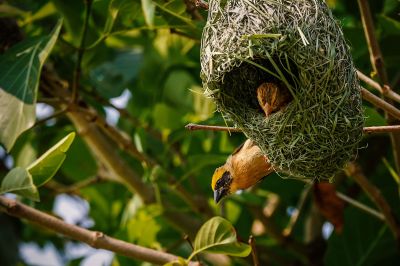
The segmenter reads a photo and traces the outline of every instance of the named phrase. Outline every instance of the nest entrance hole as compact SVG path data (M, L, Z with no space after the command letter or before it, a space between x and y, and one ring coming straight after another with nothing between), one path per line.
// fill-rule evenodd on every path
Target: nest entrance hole
M284 78L283 80L277 70L276 72L273 65L268 59L262 58L257 58L250 61L245 61L224 75L224 79L221 85L224 104L224 108L236 113L238 109L243 109L244 113L252 116L256 113L264 115L264 112L259 103L257 97L257 88L264 83L271 83L275 85L279 88L279 93L290 95L288 104L293 100L296 89L298 86L298 72L296 64L291 59L285 60L285 66L282 62L279 57L273 57L272 59L274 63L279 69Z

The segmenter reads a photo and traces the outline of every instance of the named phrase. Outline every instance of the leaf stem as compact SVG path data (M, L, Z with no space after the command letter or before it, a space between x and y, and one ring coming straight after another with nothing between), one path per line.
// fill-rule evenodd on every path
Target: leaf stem
M248 242L251 247L251 250L253 261L254 266L259 266L260 264L257 254L255 239L253 236L254 235L250 235Z
M189 236L190 235L185 235L184 238L189 244L192 250L192 252L194 251L194 247L192 242ZM197 261L200 262L200 259L197 252L195 255Z

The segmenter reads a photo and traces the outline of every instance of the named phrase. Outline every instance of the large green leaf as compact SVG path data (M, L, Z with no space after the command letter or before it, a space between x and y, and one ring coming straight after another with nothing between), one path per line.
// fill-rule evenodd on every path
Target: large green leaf
M27 167L28 172L32 175L34 184L38 187L42 185L47 182L51 178L52 178L57 171L60 167L66 157L66 152L69 148L75 137L75 133L73 132L65 137L50 149L47 151L39 158Z
M198 253L206 251L206 252L224 254L230 255L234 256L245 257L249 255L251 251L251 247L249 245L242 243L237 240L236 232L234 228L230 222L225 219L221 217L213 217L202 226L198 232L195 239L194 244L194 252L190 255L189 260Z
M7 150L11 149L19 135L33 125L35 121L35 106L38 86L41 68L52 49L57 39L62 24L62 20L59 21L51 34L47 36L28 39L16 45L10 49L0 57L0 142L3 143Z
M39 194L37 190L37 187L33 184L33 180L31 174L24 168L20 167L16 167L9 172L2 181L0 189L0 194L8 193L10 192L15 193L35 201L39 201Z

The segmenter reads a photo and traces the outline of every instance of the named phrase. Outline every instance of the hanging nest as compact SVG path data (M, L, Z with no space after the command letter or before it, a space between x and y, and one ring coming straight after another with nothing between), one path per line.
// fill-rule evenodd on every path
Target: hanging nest
M355 156L362 135L363 121L362 107L360 89L351 57L340 27L333 17L325 3L319 0L228 0L209 0L208 22L203 30L201 53L201 76L206 95L213 98L219 110L261 148L277 172L299 179L329 179L349 161ZM293 99L287 106L267 117L263 113L257 100L256 91L259 85L266 82L280 84L288 89Z

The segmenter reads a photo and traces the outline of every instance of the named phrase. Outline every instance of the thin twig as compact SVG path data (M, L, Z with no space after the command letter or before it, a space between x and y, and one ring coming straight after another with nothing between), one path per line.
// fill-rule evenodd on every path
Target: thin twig
M400 110L395 107L384 100L378 97L364 88L362 88L361 91L363 98L377 107L382 109L389 114L394 117L398 119L400 119Z
M364 81L366 84L375 89L379 91L382 95L387 97L399 103L400 103L400 95L393 91L394 90L383 89L387 87L382 88L379 83L370 78L359 70L357 70L357 74L360 80Z
M307 252L306 248L302 243L298 242L293 238L289 236L284 236L271 217L265 216L262 210L259 206L254 206L247 203L246 207L253 215L255 219L258 219L263 225L266 231L267 236L268 235L280 244L284 246L298 255L301 260L306 264L310 260L306 256Z
M68 111L68 107L65 108L60 110L59 110L55 112L51 115L47 117L42 119L35 122L34 126L37 126L42 124L54 118L56 118L64 114Z
M373 21L369 5L367 0L358 0L359 10L360 8L361 17L364 29L365 36L367 41L371 62L375 72L376 72L384 85L384 87L387 86L386 89L390 89L387 75L385 68L382 54L376 37L374 28Z
M392 125L390 126L378 126L364 127L363 132L368 134L373 133L385 133L400 132L400 125Z
M95 248L99 248L109 250L121 255L135 259L149 262L155 264L162 264L179 259L175 255L143 247L110 237L101 232L87 230L87 229L71 224L69 224L55 217L35 209L17 201L0 196L0 205L6 214L16 217L26 219L30 222L37 224L49 230L52 230L69 238L86 243Z
M219 131L240 132L241 132L241 130L237 128L233 127L217 126L202 125L196 124L191 124L193 123L186 125L185 128L191 131L202 130ZM377 126L365 127L363 128L363 132L368 134L373 133L383 133L400 132L400 125L394 125L390 126Z
M255 239L253 236L254 235L250 235L248 242L251 247L251 250L253 261L254 266L258 266L260 265L259 260L257 254Z
M86 187L100 182L106 180L99 175L95 175L97 176L90 177L86 179L73 184L69 186L65 185L63 185L52 180L44 185L45 187L54 191L55 193L60 194L64 193L68 194L72 194L79 195L80 190Z
M382 195L379 189L372 184L365 176L361 168L358 164L354 163L350 163L345 170L346 174L354 179L364 191L380 210L384 217L386 222L394 235L396 240L400 246L400 226L399 222L394 215L392 211L390 206Z
M384 215L377 211L355 200L339 192L336 192L336 194L339 198L353 206L375 217L382 221L385 221L385 219Z
M241 129L235 128L235 127L217 126L203 125L190 123L186 125L185 128L190 131L202 130L215 131L221 131L238 132L242 132Z
M141 121L130 113L126 109L117 107L108 100L100 95L93 91L83 90L81 91L103 105L108 106L119 112L120 115L128 120L135 127L144 129L147 133L161 142L165 142L162 136L162 134L148 124ZM171 145L169 150L173 152L173 156L174 155L178 156L180 161L182 161L185 165L186 159L182 153L178 144L176 143L168 143L168 145Z
M74 72L72 86L72 97L71 99L72 103L76 103L78 98L78 89L80 85L80 78L82 69L81 68L82 61L85 50L85 42L88 29L91 10L92 4L92 0L84 0L85 6L85 14L83 28L80 41L80 47L79 45L77 60Z
M291 216L288 224L284 230L283 230L282 234L287 237L290 236L293 229L297 221L304 206L308 195L311 190L312 185L306 185L306 187L303 191L298 202L298 203L297 207L295 211Z
M382 90L382 94L386 95L390 94L391 88L390 88L388 76L385 67L383 58L378 42L375 32L374 27L373 20L369 5L367 0L358 0L358 3L361 15L364 30L368 46L370 57L371 62L374 70L377 74L383 84ZM397 172L400 172L400 134L396 133L391 133L390 135L392 146L392 150L393 154L396 164L396 168ZM399 117L393 117L388 111L386 114L386 119L389 125L398 124ZM388 99L388 103L392 105L391 100Z

